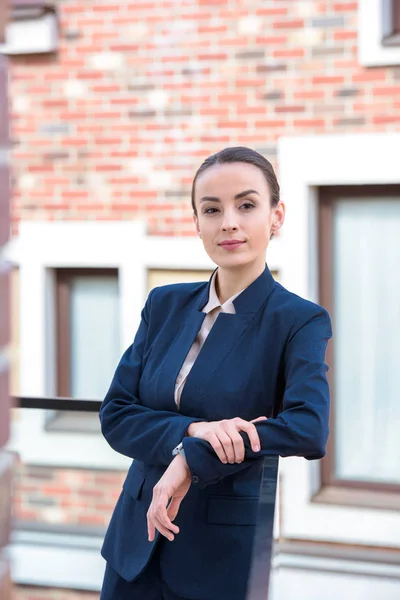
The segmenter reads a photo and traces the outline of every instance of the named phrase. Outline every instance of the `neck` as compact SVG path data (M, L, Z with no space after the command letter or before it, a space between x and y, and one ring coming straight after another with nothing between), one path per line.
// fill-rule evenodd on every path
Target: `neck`
M263 256L262 260L258 260L253 263L230 267L218 267L215 282L216 292L221 303L222 304L231 297L247 287L261 275L264 271L266 262Z

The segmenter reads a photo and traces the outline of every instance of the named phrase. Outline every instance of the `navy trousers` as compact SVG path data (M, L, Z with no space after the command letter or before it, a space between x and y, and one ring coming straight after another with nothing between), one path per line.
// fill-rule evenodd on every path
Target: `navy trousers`
M107 564L106 567L100 600L186 600L190 599L179 596L173 592L163 579L160 567L160 552L164 543L171 543L165 538L161 538L149 562L138 578L134 582L129 582L124 579Z

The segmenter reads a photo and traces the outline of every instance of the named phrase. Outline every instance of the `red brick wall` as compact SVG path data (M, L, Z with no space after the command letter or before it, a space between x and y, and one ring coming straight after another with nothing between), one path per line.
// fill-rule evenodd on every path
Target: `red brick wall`
M361 68L357 56L357 2L328 0L271 0L264 2L217 0L186 2L59 0L60 41L58 55L13 57L11 85L13 160L13 234L17 234L19 220L75 220L146 219L150 235L194 235L190 206L190 186L195 171L206 156L224 147L238 144L251 146L276 164L276 142L281 135L400 130L400 67ZM64 469L21 469L18 477L14 509L19 519L100 526L107 522L121 485L121 476ZM22 587L17 598L83 598L83 595L38 591L36 596Z
M262 6L259 2L218 0L192 2L76 1L58 1L60 12L60 45L58 55L18 57L12 59L13 152L15 181L13 213L14 233L20 219L147 219L150 234L193 235L189 198L190 184L196 168L207 155L227 145L242 144L252 146L274 161L277 137L287 134L399 129L400 121L400 67L363 69L357 61L357 2L326 0L270 0ZM242 27L251 14L257 18L260 27L249 34Z
M95 528L99 530L106 527L120 492L124 476L122 472L96 471L90 471L75 469L58 469L42 467L27 467L20 464L16 470L15 481L14 518L21 522L28 521L36 524L45 523L50 523L56 526L68 525L79 526L83 529Z

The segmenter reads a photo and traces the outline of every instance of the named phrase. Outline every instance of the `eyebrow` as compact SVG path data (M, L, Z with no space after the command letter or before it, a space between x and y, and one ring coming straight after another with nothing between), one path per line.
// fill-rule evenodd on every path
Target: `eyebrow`
M256 190L250 189L245 191L244 191L236 195L235 195L234 199L236 200L246 196L252 193L259 195L259 194ZM200 202L209 201L221 202L220 198L216 197L209 196L205 196L200 199Z

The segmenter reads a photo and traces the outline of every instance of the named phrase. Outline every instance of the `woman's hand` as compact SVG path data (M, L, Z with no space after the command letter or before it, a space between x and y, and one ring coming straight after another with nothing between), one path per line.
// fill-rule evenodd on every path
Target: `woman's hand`
M189 489L191 484L191 474L187 464L186 460L182 455L178 454L172 461L158 482L153 489L153 498L147 513L148 539L150 542L154 540L156 529L171 541L173 541L174 537L173 533L179 533L179 528L171 522L175 519L182 501ZM171 503L167 504L171 497Z
M249 422L238 417L219 421L207 422L197 422L190 425L187 432L188 436L202 439L208 441L212 446L222 463L240 463L244 460L245 452L244 442L238 431L245 431L248 435L253 452L259 452L261 445L257 430L253 423L258 421L268 419L264 416L261 416Z

